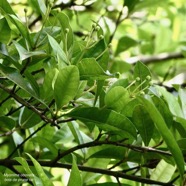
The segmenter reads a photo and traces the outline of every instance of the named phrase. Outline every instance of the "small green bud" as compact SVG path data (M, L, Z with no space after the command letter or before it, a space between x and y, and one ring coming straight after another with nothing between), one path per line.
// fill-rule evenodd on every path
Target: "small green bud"
M26 14L28 10L26 9L28 8L24 8L24 10L25 14Z
M99 38L101 40L105 37L102 35L100 35Z
M69 32L69 28L66 28L65 31L66 34L70 33Z
M118 72L116 72L115 75L116 78L119 78L120 77L120 73Z
M145 92L144 91L140 91L140 95L145 95Z
M149 83L149 86L152 86L153 84L153 82L151 80Z
M151 78L148 74L148 76L146 76L146 80L151 80Z
M139 82L141 80L140 77L136 77L136 81Z
M96 31L99 31L100 29L99 25L98 27L97 25L95 28Z
M112 44L110 42L108 45L108 48L111 48L112 46Z
M94 28L96 28L96 24L94 22L92 25L92 28L96 29Z

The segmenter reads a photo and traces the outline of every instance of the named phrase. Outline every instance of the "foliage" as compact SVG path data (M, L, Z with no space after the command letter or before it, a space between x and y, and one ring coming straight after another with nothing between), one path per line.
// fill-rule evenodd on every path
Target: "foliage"
M32 0L17 2L1 0L0 5L0 148L0 185L48 185L89 186L142 185L146 184L157 185L184 185L186 142L186 101L185 78L175 83L175 76L183 75L186 65L184 60L185 50L184 32L186 25L184 21L184 16L186 8L182 0L153 1L149 0L101 1L56 1Z

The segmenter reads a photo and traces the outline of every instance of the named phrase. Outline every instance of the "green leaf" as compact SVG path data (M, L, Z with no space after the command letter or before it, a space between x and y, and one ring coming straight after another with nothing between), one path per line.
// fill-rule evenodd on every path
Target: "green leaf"
M26 107L24 107L21 111L19 117L19 125L23 128L25 129L30 128L36 125L41 122L41 118L34 112Z
M47 148L50 152L50 153L54 154L55 158L58 154L58 150L52 142L48 140L44 137L41 137L37 136L31 139L31 141L32 141L39 144L41 146L39 147Z
M0 11L3 15L4 12L8 14L14 14L15 16L15 14L10 5L8 1L6 0L1 0L0 3Z
M135 139L136 137L136 130L132 122L126 117L114 111L107 109L101 109L94 107L88 107L86 108L79 108L75 109L69 113L66 115L68 115L76 119L78 119L86 123L92 123L96 124L99 128L103 129L103 130L117 133L118 135L125 136L126 134L127 133L134 137Z
M129 12L132 12L134 8L140 1L138 0L132 0L134 1L129 0L125 0L124 2L126 7L127 6L129 10Z
M35 56L45 55L47 54L43 51L34 51L30 52L26 50L26 49L22 47L23 46L16 42L13 42L19 54L20 58L21 62L22 61L30 57Z
M126 152L126 149L122 147L118 147L114 146L113 147L109 147L103 148L100 150L91 155L89 158L98 158L111 159L115 159L119 160L123 159Z
M39 177L41 180L43 184L43 185L48 186L53 186L53 185L50 179L48 178L43 170L43 169L39 163L38 164L37 160L34 159L30 154L26 153L30 158L32 161Z
M178 96L180 103L183 113L185 119L186 117L186 90L181 88L180 87L178 94L179 92L179 98Z
M151 78L151 74L147 66L145 65L141 62L137 62L134 69L134 78L140 78L140 81L137 81L135 85L138 87L138 85L140 90L141 90L149 86L149 80L147 78L149 75Z
M77 65L79 69L80 74L80 78L83 80L102 80L108 78L110 78L112 75L108 73L105 72L95 59L96 58L86 58L82 59L80 63L77 64L79 65Z
M171 166L173 165L169 164L163 160L161 160L158 164L156 168L153 170L151 174L150 179L163 182L169 182L171 179L176 169L176 166Z
M153 134L154 126L153 122L149 115L144 106L140 105L139 105L135 107L133 114L132 120L137 129L138 130L145 145L148 146L149 143L151 139Z
M64 67L64 68L59 70L58 75L56 81L54 85L54 94L57 106L58 110L59 109L70 101L73 100L76 95L79 85L79 72L77 67L75 66L67 66L69 67Z
M79 169L78 169L74 156L73 159L72 168L69 180L67 186L82 186L82 180Z
M11 30L5 18L1 18L3 19L0 19L0 34L1 32L0 42L7 44L9 43L11 36Z
M67 56L66 55L62 48L58 43L52 36L48 35L48 39L51 47L54 53L56 59L60 59L58 61L59 68L60 67L62 68L66 66L66 64L68 64Z
M45 18L47 11L46 4L45 6L45 1L43 0L32 0L32 2L34 6L34 8L36 8L39 13L40 11L40 15L41 14L43 18Z
M172 154L174 159L176 163L181 176L182 178L184 171L184 161L182 153L173 135L168 128L162 116L153 103L152 103L148 100L144 98L140 97L138 97L138 99L141 103L145 107L153 121L154 121L154 123L159 132L162 136L164 140L167 145L168 148Z
M176 116L184 118L183 112L178 101L177 97L170 93L166 91L166 89L162 87L156 86L156 89L162 94L166 101L171 112L174 116Z
M111 89L106 93L105 98L105 102L106 106L113 109L113 110L120 111L124 108L127 103L131 100L130 95L127 89L126 89L121 86L115 86L115 87Z
M30 39L30 34L26 26L27 25L25 25L14 15L10 15L5 17L7 18L5 19L9 19L17 28L24 39L26 39L30 47L31 45L32 47L31 37Z
M41 99L43 99L46 103L46 101L50 102L53 99L54 95L54 89L53 91L54 84L56 80L58 72L58 70L54 68L50 69L49 70L46 74L44 78L44 81L41 87L40 92Z
M11 118L7 116L0 116L0 128L2 128L11 130L15 127L16 123L15 120L14 120Z
M31 96L38 97L37 93L36 92L30 83L31 82L29 82L21 76L21 75L16 69L11 67L7 67L3 65L0 64L0 72L11 81L18 85L21 88L31 95Z
M115 54L116 56L122 52L123 52L130 48L131 47L135 46L139 43L138 42L130 37L126 36L123 36L119 41L117 45L117 48Z
M28 179L32 180L34 184L34 186L42 185L41 184L41 183L38 179L32 172L27 162L24 158L20 157L15 157L14 159L20 163L26 172L29 176Z

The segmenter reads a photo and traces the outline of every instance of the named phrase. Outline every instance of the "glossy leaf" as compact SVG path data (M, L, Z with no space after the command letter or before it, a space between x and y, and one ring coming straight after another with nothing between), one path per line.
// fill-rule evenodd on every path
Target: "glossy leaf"
M122 52L123 52L130 48L131 47L135 46L139 43L138 42L130 37L126 36L124 36L119 40L115 54L116 56Z
M10 130L14 128L16 124L16 122L11 118L7 116L0 116L0 128L9 129Z
M5 17L8 19L16 26L23 38L27 41L30 46L32 46L31 37L30 39L30 34L27 28L19 19L17 19L19 18L14 15L9 15L9 17Z
M75 66L69 66L59 70L56 81L55 80L54 89L54 94L57 106L58 110L59 109L66 104L68 104L69 101L73 100L76 95L79 85L79 72L77 67Z
M11 30L5 18L1 18L3 19L0 19L0 34L1 32L0 42L7 44L9 43L11 36Z
M54 13L55 16L58 20L61 26L61 36L63 40L63 42L67 44L68 45L64 47L67 47L67 50L70 50L72 48L73 44L73 32L69 22L70 22L68 16L62 12L59 13L55 15Z
M39 163L38 164L37 160L34 159L31 155L27 153L27 154L33 163L36 171L38 175L41 180L43 185L48 186L53 186L53 185L51 181L46 175L43 169Z
M117 147L113 146L114 147L109 147L103 148L100 150L91 155L89 158L97 158L112 159L116 159L120 160L123 159L126 151L125 148L121 147Z
M105 98L105 103L108 108L112 108L113 110L120 111L124 108L127 103L131 100L128 90L120 86L115 86L115 87L111 89L106 93Z
M180 103L184 117L185 119L186 117L186 93L185 89L181 89L180 87L179 91L179 95L178 99L180 100Z
M101 109L94 107L88 107L86 108L79 108L75 109L68 114L68 115L72 117L80 120L84 122L93 123L97 125L100 128L107 131L114 131L119 135L124 135L127 133L136 138L136 131L134 126L132 122L126 117L114 111L107 109Z
M34 184L34 186L40 185L41 183L38 179L33 173L30 168L27 162L24 158L20 157L15 157L17 158L13 158L20 163L26 172L28 176L29 175L28 179L32 180Z
M67 57L65 53L62 48L58 43L52 36L48 35L48 39L51 47L54 53L54 54L57 58L58 60L59 58L58 63L59 67L61 68L65 67L68 62Z
M0 64L0 72L6 77L10 80L16 84L21 88L31 95L31 96L38 97L37 93L36 92L32 86L27 80L23 78L19 72L14 68L10 67L6 67L6 66Z
M8 1L6 0L1 0L0 3L0 11L3 15L4 11L6 14L15 14L10 5Z
M135 107L133 114L133 120L132 120L137 129L138 130L145 145L148 146L149 143L152 138L154 128L154 124L152 120L149 115L144 106L139 105Z
M162 116L153 103L152 103L148 100L144 98L140 97L138 99L141 103L147 110L150 116L154 122L156 127L166 143L168 148L172 154L174 159L176 163L181 176L182 178L184 171L184 161L183 156L179 147L176 141L175 140L173 135L169 130Z
M19 44L20 43L14 42L14 44L19 54L20 58L21 62L22 61L30 57L35 56L42 56L47 54L43 51L36 51L30 52L28 51Z
M53 91L54 84L58 74L58 70L54 68L55 69L49 69L49 70L45 75L43 83L40 90L41 100L42 98L45 102L46 101L50 102L54 97L54 89Z
M102 80L108 78L112 76L111 74L105 72L95 59L96 58L83 58L81 62L77 65L79 69L80 73L80 78L83 80Z
M35 143L37 143L41 146L39 147L47 148L50 152L51 153L56 157L58 153L58 150L52 142L48 140L44 137L37 136L33 138L32 137L32 141Z
M19 120L19 125L23 128L25 129L30 128L36 125L41 122L41 118L36 113L29 109L25 107L24 107L20 113Z
M152 171L150 178L153 180L155 180L163 182L169 182L171 179L176 169L176 167L171 165L172 164L169 164L163 160L161 160L158 164L156 168Z
M43 0L32 0L32 4L33 3L35 7L33 8L35 8L39 11L37 12L41 12L39 13L44 17L46 15L47 11L46 4L45 6L45 1Z
M82 180L79 169L78 168L74 157L73 156L72 168L69 180L67 186L74 186L74 185L78 186L82 186Z
M172 94L166 91L164 88L158 86L156 87L158 91L162 94L165 99L172 114L179 117L184 117L183 112L178 102L178 99Z

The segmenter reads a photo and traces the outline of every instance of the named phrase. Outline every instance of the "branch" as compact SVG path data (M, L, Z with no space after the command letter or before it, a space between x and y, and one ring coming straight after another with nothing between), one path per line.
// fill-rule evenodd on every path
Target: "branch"
M156 55L148 56L138 56L129 58L124 61L134 64L138 62L139 61L144 62L142 63L148 64L156 62L160 62L172 59L181 59L185 58L183 54L180 52L176 52L178 53L161 53Z
M121 143L110 141L94 141L90 142L78 145L68 150L58 154L58 156L53 160L52 161L54 164L59 160L65 156L71 153L72 153L77 150L84 148L95 147L93 146L109 145L118 146L128 148L138 152L144 153L145 152L152 152L161 154L169 156L172 156L170 152L168 152L156 149L149 147L145 147L137 146L129 144Z
M119 171L114 171L97 168L90 167L79 165L78 164L78 169L82 171L101 174L112 176L117 178L121 178L137 182L149 184L166 185L172 186L172 184L170 184L158 181L152 180L145 178L140 177L138 176L130 175L123 173ZM44 167L57 167L61 168L70 169L72 168L72 164L58 163L53 164L53 162L49 161L46 160L46 161L41 160L37 162ZM0 159L0 165L7 167L15 165L20 165L16 160L4 159ZM30 160L26 160L28 164L28 165L33 166L33 162Z

